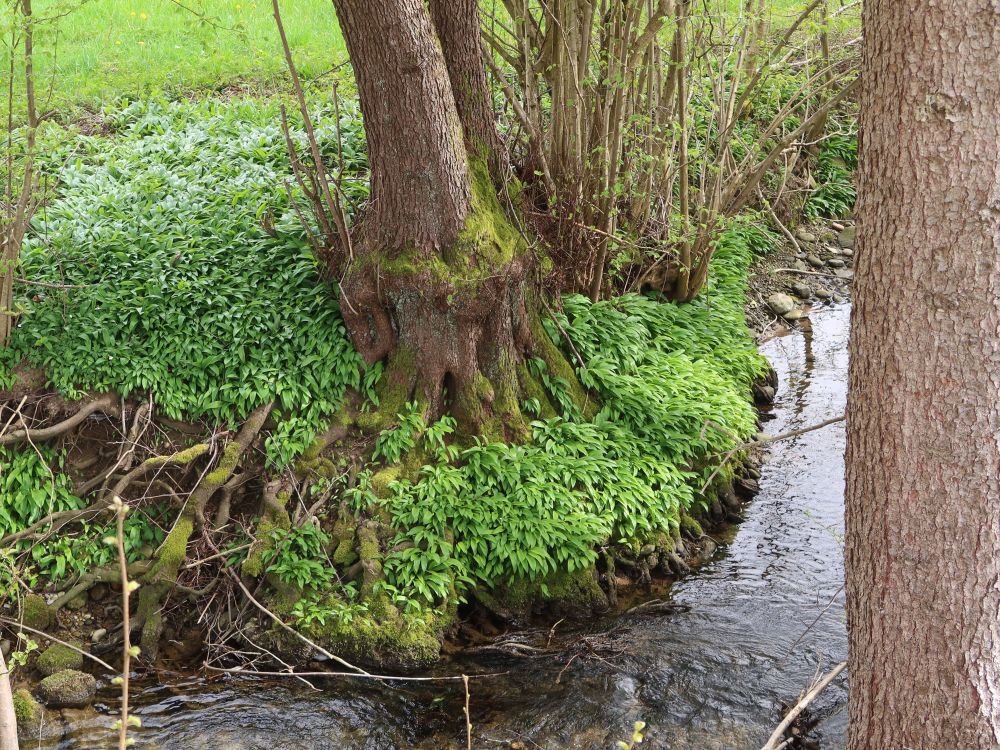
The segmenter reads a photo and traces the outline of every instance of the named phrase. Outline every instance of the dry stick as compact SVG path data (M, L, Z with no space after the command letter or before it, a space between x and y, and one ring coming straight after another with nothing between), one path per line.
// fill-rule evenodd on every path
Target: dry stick
M837 417L831 418L807 427L773 436L766 436L737 446L737 450L741 450L761 446L775 442L795 437L824 428L833 424L845 421L846 417L842 415Z
M118 671L108 663L84 650L72 644L57 638L43 631L32 628L16 620L0 616L0 622L13 628L27 631L31 633L71 649L86 658L90 659L102 666L110 672L114 673Z
M0 750L19 750L16 719L10 676L2 651L0 651Z
M119 750L126 750L129 744L128 739L129 675L132 652L130 626L130 610L129 601L133 586L128 577L128 564L124 547L124 521L129 508L116 494L110 507L116 514L116 535L114 539L117 551L122 590L122 616L123 638L122 646L123 660L121 679L121 709L119 723Z
M464 715L466 724L467 746L467 750L472 750L472 725L470 715L470 702L469 679L464 673L461 677L463 682L465 697Z
M824 677L792 708L771 735L767 742L760 750L777 750L785 731L811 702L846 668L848 662L841 662Z
M736 445L725 453L723 459L708 478L702 487L700 493L705 492L722 469L737 452L748 449L799 436L845 420L844 415L829 419L811 426L774 436L769 436L753 441Z
M417 682L454 682L466 679L480 679L504 676L510 672L497 672L469 675L429 676L400 676L350 672L321 671L305 672L283 672L250 670L242 668L225 668L212 666L206 663L203 667L210 671L252 677L279 677L284 678L295 677L324 678L349 678L376 679L382 681Z

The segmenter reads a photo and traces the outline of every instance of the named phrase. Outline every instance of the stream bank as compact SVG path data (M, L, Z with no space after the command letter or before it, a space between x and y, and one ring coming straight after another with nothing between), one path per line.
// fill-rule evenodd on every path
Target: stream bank
M499 677L473 681L471 703L475 747L603 749L626 736L634 720L647 721L646 747L680 750L751 750L758 749L780 717L782 701L793 700L816 673L826 671L847 654L841 587L843 575L841 542L843 425L836 425L772 445L763 470L759 493L714 560L672 587L659 611L596 622L584 629L554 632L561 654L535 657L486 652L466 655L435 667L434 674L505 672ZM367 681L328 681L319 693L290 681L205 680L181 676L170 684L137 683L133 702L144 727L136 733L139 746L169 750L288 750L464 748L461 686L408 684L382 688ZM778 435L842 414L845 400L849 306L815 307L797 329L769 340L761 349L779 373L779 393L766 432ZM41 750L95 750L108 744L117 706L114 687L99 692L98 712L56 712L23 747ZM821 722L811 737L825 750L843 747L847 686L839 679L812 705L812 716ZM518 637L528 645L544 643L549 631L527 632Z

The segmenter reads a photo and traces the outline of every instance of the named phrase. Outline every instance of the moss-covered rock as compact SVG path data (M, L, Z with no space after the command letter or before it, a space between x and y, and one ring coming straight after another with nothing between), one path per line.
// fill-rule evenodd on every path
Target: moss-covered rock
M572 573L561 571L538 580L519 579L496 587L490 591L476 590L476 598L488 608L503 617L510 619L523 619L536 610L542 609L558 614L574 617L585 617L605 610L609 607L607 597L600 586L596 568L592 566Z
M24 688L19 688L13 692L13 703L16 721L20 732L36 725L40 721L43 711L42 707L30 692Z
M704 536L704 529L700 523L687 513L683 513L680 517L680 525L683 535L693 539L698 539Z
M48 628L54 619L54 613L43 597L37 594L28 594L23 599L21 611L21 621L26 626L38 630L44 630Z
M65 669L78 670L82 667L83 661L82 654L66 645L56 643L44 650L38 657L36 665L39 672L46 676L52 675Z
M89 705L93 700L96 690L96 680L92 675L72 669L65 669L47 677L40 682L38 687L40 695L45 704L52 708L75 707L83 707Z
M311 625L305 633L328 650L354 663L374 664L383 669L413 669L429 666L438 660L447 616L432 612L405 614L393 605L384 594L376 593L368 599L367 611L320 625Z

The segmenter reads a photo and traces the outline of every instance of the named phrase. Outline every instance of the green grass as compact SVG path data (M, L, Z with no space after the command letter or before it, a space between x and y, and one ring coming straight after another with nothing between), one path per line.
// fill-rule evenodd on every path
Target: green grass
M189 0L184 3L188 11L169 0L35 0L37 18L50 20L39 23L36 41L36 61L41 91L51 92L51 100L44 109L66 109L78 104L94 108L122 97L135 98L155 93L173 93L196 89L221 89L238 82L250 82L253 88L264 88L281 83L286 72L269 0ZM298 65L306 78L317 77L347 59L331 0L285 0L282 10L284 25Z

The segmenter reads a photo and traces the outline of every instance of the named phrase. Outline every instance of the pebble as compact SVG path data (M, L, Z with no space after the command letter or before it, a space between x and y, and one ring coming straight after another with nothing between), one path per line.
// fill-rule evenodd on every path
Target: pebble
M100 628L93 631L91 635L91 642L95 644L99 642L107 635L108 631L104 628Z
M820 268L824 266L824 261L814 254L810 254L806 260L808 264L816 268Z
M850 248L844 248L841 252L842 255L849 258L853 257L854 253L854 250Z
M801 310L795 309L783 315L784 319L790 321L796 321L802 318L804 314Z
M768 307L777 315L787 317L788 313L794 310L796 306L796 301L790 296L786 294L776 292L769 296L767 300Z
M793 263L793 267L797 270L809 270L807 264L801 260L797 260Z
M848 226L841 230L838 236L838 240L841 247L853 249L856 235L856 227L852 225Z
M834 268L843 268L846 264L844 260L840 258L832 258L826 261L827 266Z
M854 271L851 269L843 268L841 269L837 269L835 273L837 277L850 280L854 278Z
M825 299L829 299L834 296L832 291L824 287L817 287L815 291L816 298Z
M795 232L796 238L802 242L811 243L816 241L816 235L809 231L804 228L798 228Z
M801 282L797 282L792 285L792 289L795 295L803 299L809 299L812 295L812 289L808 284Z

